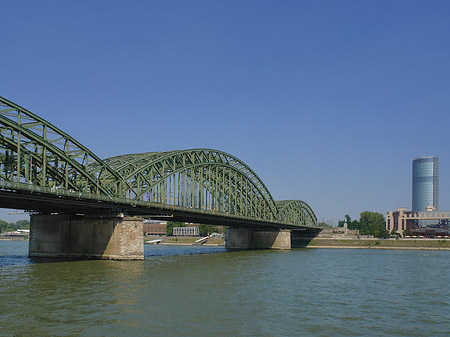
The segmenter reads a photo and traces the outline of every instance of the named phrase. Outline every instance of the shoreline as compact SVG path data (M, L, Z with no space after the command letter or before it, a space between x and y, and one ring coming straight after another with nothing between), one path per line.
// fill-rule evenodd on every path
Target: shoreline
M402 247L370 246L331 246L333 245L327 246L322 246L316 245L318 246L308 246L304 248L313 249L374 249L395 250L439 250L450 251L450 248L444 247Z
M226 246L223 244L205 244L207 243L200 245L196 245L189 243L182 243L166 242L162 242L158 244L153 244L156 245L164 245L181 246ZM150 243L144 243L147 244L152 244Z
M396 250L433 250L450 251L450 240L435 239L431 240L415 239L404 239L394 240L369 238L371 239L335 238L337 239L326 238L314 238L302 247L292 247L293 249L297 248L320 249L373 249ZM225 243L223 242L205 243L201 245L195 245L191 238L180 242L172 241L160 242L159 245L186 246L224 247ZM28 242L28 240L24 240L21 238L0 238L0 241L17 241ZM146 245L151 243L144 242L145 246Z
M396 240L388 239L380 239L372 238L364 239L342 238L313 238L306 246L306 248L331 248L342 249L346 248L355 249L355 248L362 249L369 249L414 250L450 250L450 240L435 239L431 240L415 239L400 239Z

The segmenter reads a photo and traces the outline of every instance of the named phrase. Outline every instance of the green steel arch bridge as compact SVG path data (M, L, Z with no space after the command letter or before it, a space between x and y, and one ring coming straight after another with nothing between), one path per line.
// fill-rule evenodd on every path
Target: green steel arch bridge
M20 209L42 213L82 213L96 211L118 211L130 216L138 215L158 219L215 224L247 228L288 229L317 229L317 219L312 209L304 201L298 200L275 201L266 186L253 170L236 157L221 151L210 149L198 149L130 154L101 159L86 147L69 135L47 121L24 108L0 96L0 207Z

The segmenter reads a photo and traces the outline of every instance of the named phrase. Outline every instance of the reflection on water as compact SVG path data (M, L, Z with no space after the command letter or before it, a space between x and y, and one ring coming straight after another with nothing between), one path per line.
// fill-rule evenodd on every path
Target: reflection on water
M447 318L450 307L450 295L446 290L449 283L450 251L411 251L307 249L298 249L287 252L267 251L246 251L228 252L223 247L173 246L146 245L145 261L62 261L51 263L38 263L27 258L27 242L4 242L0 243L0 335L104 335L239 336L358 335L392 335L409 336L442 335L450 333Z

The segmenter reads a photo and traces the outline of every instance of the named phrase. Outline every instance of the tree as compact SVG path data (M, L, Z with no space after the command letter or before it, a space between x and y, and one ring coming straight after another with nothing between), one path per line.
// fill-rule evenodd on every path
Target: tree
M343 227L346 221L349 230L359 230L361 235L372 235L379 238L385 238L389 237L389 232L385 228L385 221L384 217L381 213L365 211L360 214L360 221L354 220L352 221L349 215L345 215L344 220L340 220L338 223L338 227Z
M14 231L18 229L29 229L30 227L30 222L27 220L20 220L15 223L9 223L3 220L0 220L0 233L5 232Z
M360 224L357 220L353 220L352 222L348 224L348 229L353 230L359 230L360 228Z
M16 223L16 226L17 224L18 228L23 229L28 229L30 225L30 221L26 220L18 220Z
M202 236L206 236L210 234L218 231L217 226L213 225L204 224L200 224L198 228L199 228L199 234Z
M366 211L360 214L360 233L363 235L372 235L379 238L384 238L389 237L389 232L385 228L385 221L384 217L381 213Z
M346 222L348 226L349 225L352 223L351 218L347 213L344 217L344 220L339 220L338 223L338 227L344 227L344 225Z
M6 230L6 229L8 225L8 223L6 221L2 220L0 220L0 233L8 230Z

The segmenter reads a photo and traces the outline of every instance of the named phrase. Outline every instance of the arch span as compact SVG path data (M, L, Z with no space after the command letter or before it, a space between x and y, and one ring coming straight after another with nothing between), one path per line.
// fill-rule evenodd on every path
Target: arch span
M279 220L283 222L290 223L300 223L307 226L317 227L317 220L316 216L310 206L306 202L299 200L285 200L283 201L277 201Z
M124 188L122 178L91 151L67 134L50 123L22 107L0 96L0 179L12 182L34 184L39 186L56 187L78 191L114 196ZM104 175L116 177L111 184L101 184L100 181L105 181ZM98 168L95 173L89 169L94 165Z
M277 220L277 209L274 200L265 185L252 169L243 162L230 154L211 149L192 149L157 153L132 154L110 158L105 160L127 183L132 188L124 193L133 200L158 202L160 203L215 212L272 220Z
M242 161L228 153L211 149L195 149L122 155L102 160L86 147L50 123L20 106L0 96L0 181L70 191L87 192L89 200L91 194L106 197L110 200L133 205L157 204L167 206L173 206L184 210L193 209L213 215L234 216L247 220L304 226L317 226L317 220L313 211L305 202L299 200L275 201L264 183L253 170Z

